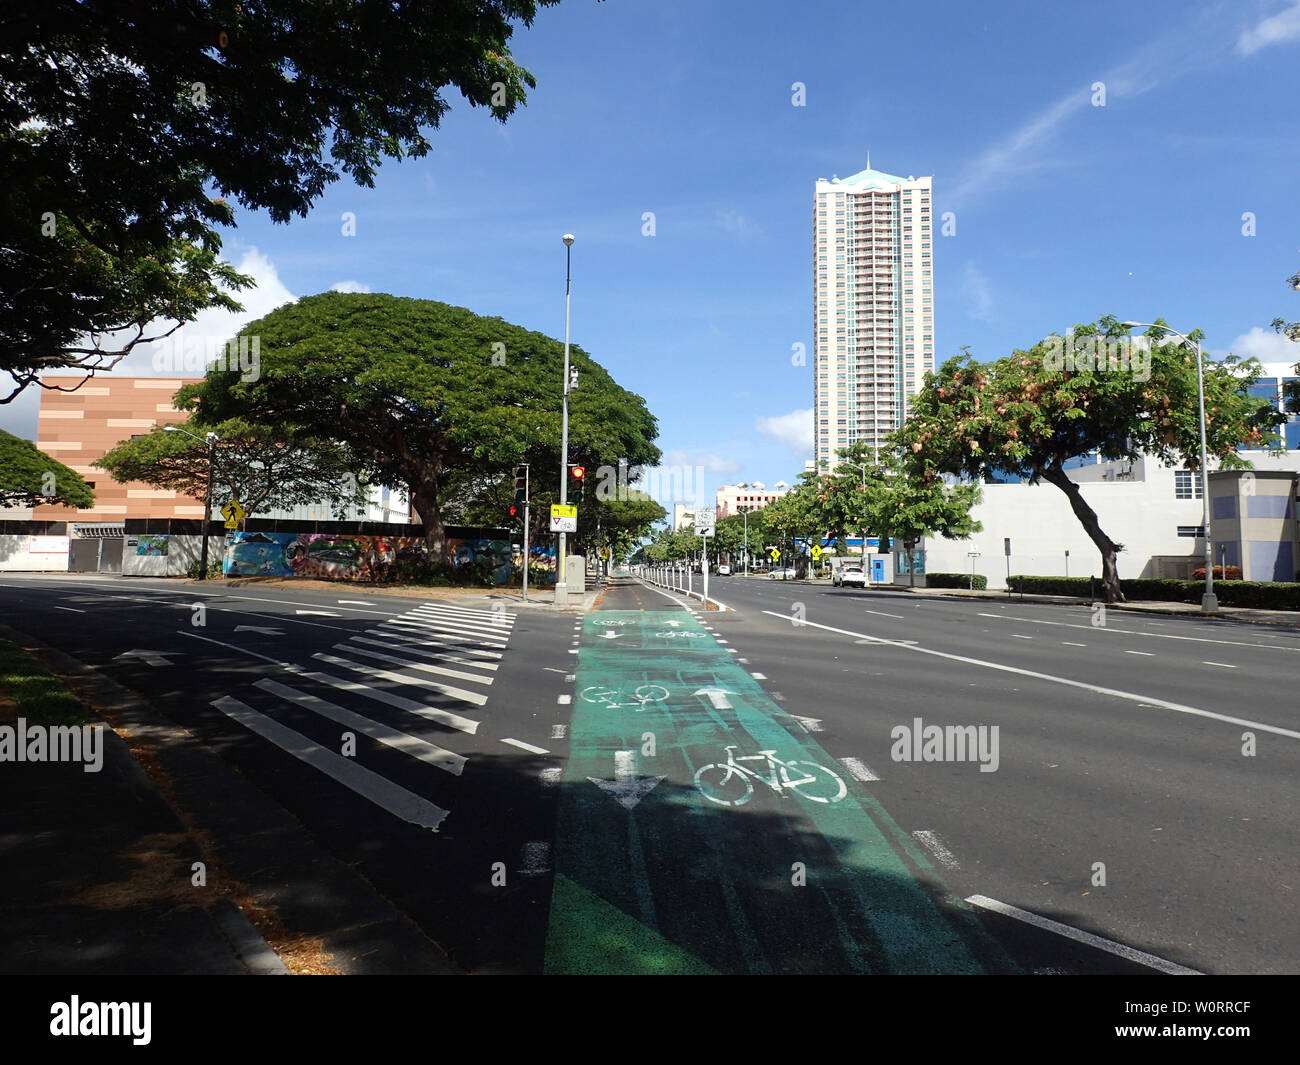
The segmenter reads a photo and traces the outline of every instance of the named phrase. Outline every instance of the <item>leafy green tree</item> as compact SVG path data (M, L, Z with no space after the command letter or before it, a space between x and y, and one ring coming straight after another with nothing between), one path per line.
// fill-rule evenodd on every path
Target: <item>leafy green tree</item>
M1107 352L1102 369L1064 367L1062 338L1053 336L987 365L966 356L952 357L927 379L895 441L901 444L910 475L927 483L948 475L979 481L1001 473L1027 478L1030 484L1045 480L1059 488L1100 553L1106 602L1123 601L1115 558L1121 547L1102 531L1096 514L1065 470L1065 461L1097 451L1106 460L1136 459L1145 454L1165 464L1198 468L1199 450L1196 354L1179 342L1162 343L1164 321L1148 332L1152 350L1112 366ZM1267 401L1250 398L1245 389L1262 373L1257 361L1228 358L1222 365L1206 361L1204 372L1207 453L1225 468L1249 467L1234 449L1246 445L1257 447L1276 439L1271 429L1281 415L1269 411ZM1074 328L1075 347L1124 339L1124 330L1112 316Z
M186 426L196 437L215 431L214 510L223 499L237 499L250 515L275 508L288 509L298 505L326 504L341 518L354 506L365 501L365 487L353 472L354 462L345 448L332 442L278 435L270 429L238 418L209 425L191 422ZM205 497L209 473L209 448L183 432L169 432L159 425L148 434L123 441L92 465L107 470L117 482L139 481L202 501ZM183 406L187 398L178 392L177 404Z
M1300 342L1300 322L1287 322L1280 317L1273 320L1271 324L1275 331L1293 341ZM1287 409L1295 413L1300 413L1300 380L1287 382L1285 389L1285 397ZM1296 272L1286 282L1294 289L1300 292L1300 271ZM1295 374L1300 378L1300 362L1297 362L1294 369Z
M536 82L510 55L513 22L530 25L538 9L558 0L440 0L436 3L347 0L313 3L296 0L158 0L145 4L113 0L56 0L45 4L6 4L0 52L0 284L7 310L0 322L0 370L14 374L20 392L43 368L110 368L152 318L189 319L199 309L231 303L216 284L238 285L237 276L215 258L221 245L218 227L234 224L227 196L280 222L304 215L341 174L368 188L383 160L426 155L453 90L504 123ZM129 331L125 342L104 335L117 328Z
M94 492L79 474L42 452L31 442L0 430L0 507L27 507L56 504L82 509L94 506Z
M208 424L237 416L287 436L340 440L356 456L358 480L405 486L425 527L429 549L436 557L444 554L443 507L453 493L461 510L493 478L504 493L514 463L531 463L533 509L542 512L550 492L558 492L564 345L539 333L438 302L382 295L328 292L280 308L244 330L261 338L260 377L247 381L231 370L213 370L192 391L198 418ZM641 397L625 391L585 351L574 346L569 359L579 373L579 387L570 394L570 457L592 468L624 457L632 466L658 462L657 424ZM508 498L502 500L497 525L508 512Z

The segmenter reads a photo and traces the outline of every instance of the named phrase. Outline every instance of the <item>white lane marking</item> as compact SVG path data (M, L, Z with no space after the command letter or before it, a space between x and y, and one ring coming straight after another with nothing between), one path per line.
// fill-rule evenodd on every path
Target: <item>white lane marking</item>
M484 706L489 698L486 694L418 678L409 677L388 670L376 669L364 663L323 653L316 653L312 657L319 660L364 674L369 677L377 677L396 683L427 688L459 700L478 706Z
M821 724L821 719L792 715L806 733L820 732L824 729Z
M463 671L397 657L359 647L351 647L345 644L336 645L336 649L373 658L403 667L420 671L491 686L493 678L482 674L474 674Z
M1281 647L1242 641L1224 640L1200 637L1115 628L1109 624L1105 626L1094 626L1090 624L1069 623L988 613L982 613L977 616L1034 624L1081 629L1102 633L1129 635L1152 638L1211 643L1217 645L1251 647L1270 650L1278 650L1300 652L1300 647ZM1193 614L1189 617L1197 617Z
M727 647L726 650L730 653L737 654L739 653L737 649L731 647Z
M576 675L571 673L567 673L564 678L566 682L574 682L576 679Z
M913 839L931 853L937 862L946 868L954 870L960 868L957 860L940 836L932 830L917 830L912 833Z
M865 610L866 613L879 615L901 620L905 620L904 616L881 611L871 610Z
M844 765L855 778L863 782L872 782L880 779L866 764L853 757L839 758L840 763Z
M1030 640L1034 639L1034 637L1026 635L1018 634L1010 634L1015 638L1019 638L1023 639Z
M417 652L443 646L441 639L426 638L412 634L404 630L390 631L383 628L365 630L367 634L386 638L384 645L403 650L411 650ZM444 654L448 651L461 655L469 655L500 660L503 656L502 652L466 646L464 643L457 642L445 647Z
M408 612L405 616L423 619L443 621L466 626L484 626L501 631L510 631L514 623L514 618L503 615L474 615L451 611L426 609L422 608L417 610Z
M467 643L477 643L489 648L504 650L508 641L504 638L493 637L451 629L403 619L395 619L380 626L390 631L401 630L409 639L419 634L436 642L443 641L455 641Z
M560 673L564 674L565 670L554 667L542 667L544 671L548 671Z
M1060 641L1063 645L1079 647L1085 647L1088 645L1069 641Z
M461 775L467 758L424 740L370 719L328 701L268 679L261 679L253 683L255 687L272 693L364 734L402 753L418 759L457 776Z
M86 613L87 611L80 609L70 607L60 606L55 605L54 608L66 611L73 612L82 613Z
M1125 650L1124 653L1134 655L1150 657L1154 656L1154 653L1131 650Z
M430 650L416 646L388 640L375 640L362 637L354 637L348 642L376 646L437 661L454 663L492 672L499 670L499 663L460 657L460 654L479 654L500 659L502 655L486 652L456 649L457 653ZM345 643L336 646L343 649L356 650Z
M413 616L405 616L398 618L393 618L388 624L442 633L449 633L474 638L486 643L490 642L502 647L508 642L509 630L499 629L491 630L476 626L455 622L429 619Z
M531 753L540 755L550 753L547 749L541 748L513 738L505 738L501 742L515 747Z
M765 675L759 672L752 672L750 675L757 680L766 680L767 678Z
M1225 668L1234 669L1239 668L1235 665L1209 661L1203 661L1202 664L1203 664Z
M429 602L425 602L415 609L419 611L438 612L492 620L499 617L513 621L519 615L502 611L486 610Z
M369 607L371 603L367 601L361 601L340 599L336 601L340 605L356 605L365 607Z
M563 724L556 724L552 726L551 738L554 739L562 740L566 737L567 731L567 725Z
M542 787L548 789L560 786L562 778L562 769L558 767L548 767L541 770L539 775Z
M572 703L572 696L569 694L562 694L557 697L557 703L561 705L567 705Z
M550 844L545 841L530 841L523 844L521 863L518 870L519 875L531 877L544 875L550 871Z
M1171 962L1148 953L1095 935L981 895L971 895L964 900L969 904L1016 919L1041 929L1053 932L1062 936L1171 975L1204 975L1199 971Z
M293 671L306 678L366 697L407 711L433 722L471 734L475 733L480 722L400 696L334 675L311 671L305 671L293 666Z
M322 616L336 618L342 616L336 612L319 610L305 610L299 609L295 611L295 615L302 616Z
M579 652L577 648L569 648L568 653L577 655Z
M279 747L287 753L329 776L354 792L402 820L436 831L449 812L431 803L355 762L321 746L300 733L286 727L232 697L222 696L211 704L236 722Z
M949 660L1029 677L1123 699L1137 703L1251 728L1300 740L1300 731L1221 714L1149 696L1101 686L1002 664L922 647L914 643L889 640L804 620L800 624L879 644L894 646L903 649ZM782 620L789 620L789 615L771 611L762 612Z

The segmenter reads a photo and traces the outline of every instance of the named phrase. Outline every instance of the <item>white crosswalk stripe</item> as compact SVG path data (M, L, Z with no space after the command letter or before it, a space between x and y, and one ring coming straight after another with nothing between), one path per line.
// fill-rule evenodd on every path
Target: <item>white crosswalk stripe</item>
M476 736L482 723L478 712L469 717L457 710L486 706L518 615L507 612L427 603L379 622L311 657L334 669L328 673L290 665L292 685L265 677L254 682L257 706L226 695L211 704L224 715L400 819L435 830L451 812L423 797L426 787L411 783L415 769L397 771L398 764L438 769L430 783L441 801L444 788L455 785L473 754L455 751L457 735ZM341 750L333 725L375 742L369 766L362 764L367 750ZM521 753L546 754L547 749L514 737L499 740ZM386 757L398 784L374 768ZM300 726L294 729L276 718L285 713ZM406 756L412 762L392 763L393 754ZM410 715L404 725L392 712ZM326 699L321 691L338 693Z

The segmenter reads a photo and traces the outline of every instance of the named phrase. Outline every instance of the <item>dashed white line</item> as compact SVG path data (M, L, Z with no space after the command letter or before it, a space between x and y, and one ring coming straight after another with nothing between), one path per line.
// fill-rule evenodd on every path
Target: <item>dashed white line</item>
M880 779L867 765L856 758L850 757L839 758L840 763L844 765L855 778L863 782L872 782Z
M935 860L946 868L954 870L960 868L955 857L938 834L931 830L917 830L912 833L913 838L921 845L931 853Z
M750 675L757 680L766 680L767 678L765 675L759 672L752 672Z
M1150 657L1154 656L1154 653L1131 650L1123 650L1126 654Z
M1082 647L1086 647L1086 644L1078 643L1070 641L1061 641L1062 644L1068 646Z
M964 900L969 904L1016 919L1031 925L1155 969L1170 975L1204 975L1198 971L1185 967L1131 947L1109 940L981 895L971 895Z
M541 748L513 738L505 738L501 742L507 744L534 754L546 754L550 753L547 749Z
M560 785L562 778L562 769L558 767L548 767L541 770L539 775L541 783L544 788L553 788Z
M886 612L867 609L865 612L871 614L888 617L900 620L905 620L904 616Z
M1010 634L1015 638L1030 640L1034 639L1034 637L1026 635L1018 634Z
M552 726L551 737L553 739L565 739L567 732L567 725L563 724L556 724Z
M1223 668L1234 669L1239 668L1235 665L1210 661L1203 661L1202 664L1220 667Z
M557 697L557 703L561 705L567 705L572 703L572 696L569 694L562 694Z

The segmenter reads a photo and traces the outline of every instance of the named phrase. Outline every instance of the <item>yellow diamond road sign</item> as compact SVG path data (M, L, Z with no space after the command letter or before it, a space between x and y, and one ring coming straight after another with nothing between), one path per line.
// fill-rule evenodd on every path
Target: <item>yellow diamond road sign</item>
M770 553L770 557L772 561L778 561L781 556L780 550L774 548Z
M823 552L820 545L814 544L811 549L811 554L814 559L819 559Z
M239 524L246 515L246 510L238 500L232 500L220 508L220 513L226 518L225 525L226 529L237 529Z

